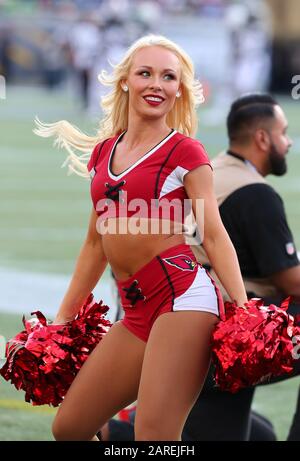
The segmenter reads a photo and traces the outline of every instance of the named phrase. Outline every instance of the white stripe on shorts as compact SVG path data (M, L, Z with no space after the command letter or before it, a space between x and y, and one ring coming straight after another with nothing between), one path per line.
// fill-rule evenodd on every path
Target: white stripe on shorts
M207 274L204 268L198 266L197 274L191 286L180 296L175 299L173 307L173 311L183 311L187 310L202 311L211 312L219 317L218 300L214 285L210 278Z

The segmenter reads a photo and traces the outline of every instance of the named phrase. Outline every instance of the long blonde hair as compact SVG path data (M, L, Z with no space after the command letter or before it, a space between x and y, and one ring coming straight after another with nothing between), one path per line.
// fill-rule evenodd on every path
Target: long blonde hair
M120 63L114 66L112 75L103 70L99 76L101 84L112 87L111 92L102 98L101 104L104 114L96 136L88 136L65 120L49 124L43 123L37 118L35 120L36 126L34 133L43 137L55 136L54 144L65 148L69 154L63 165L69 164L69 171L84 177L88 177L86 165L94 146L103 140L114 136L126 130L128 125L128 93L124 92L120 83L127 78L134 55L140 49L151 46L160 46L173 52L179 59L181 66L181 97L176 99L174 106L167 116L167 125L188 136L195 136L197 128L197 121L196 106L204 101L202 86L194 77L194 67L192 61L182 48L167 38L157 35L147 35L137 40L127 51ZM79 154L74 153L73 149L78 150Z

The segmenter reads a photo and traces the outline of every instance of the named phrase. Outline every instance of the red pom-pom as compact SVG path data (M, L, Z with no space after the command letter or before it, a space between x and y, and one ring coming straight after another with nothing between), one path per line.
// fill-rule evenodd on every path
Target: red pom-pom
M48 404L54 406L59 405L79 370L89 355L109 329L111 325L110 321L104 318L108 310L107 306L103 305L101 300L98 304L93 301L93 294L90 294L82 306L75 320L63 325L56 325L48 324L46 319L40 311L31 313L36 315L38 319L25 320L23 316L23 322L25 329L8 342L6 349L6 362L0 370L0 374L17 388L25 391L25 400L35 405Z
M243 388L257 384L273 377L292 372L295 359L293 352L294 346L293 338L300 334L300 328L295 325L294 318L286 312L289 302L289 298L279 307L274 305L264 306L262 300L252 299L246 304L246 308L237 307L234 303L225 303L226 315L226 320L219 322L213 333L212 355L216 367L215 380L220 389L229 391L233 393Z

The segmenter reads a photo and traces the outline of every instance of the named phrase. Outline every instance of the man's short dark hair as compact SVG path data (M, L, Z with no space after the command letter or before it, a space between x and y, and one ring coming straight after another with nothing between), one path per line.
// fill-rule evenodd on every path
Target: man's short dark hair
M227 119L227 131L230 142L244 142L249 140L249 137L254 128L256 128L258 124L268 121L275 117L274 106L279 104L270 94L255 93L245 95L239 98L232 103Z

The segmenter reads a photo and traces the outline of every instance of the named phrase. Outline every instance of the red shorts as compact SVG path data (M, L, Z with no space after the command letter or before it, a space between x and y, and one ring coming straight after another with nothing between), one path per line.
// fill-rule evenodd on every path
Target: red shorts
M188 244L181 244L168 249L155 257L128 279L124 281L117 281L118 291L125 314L122 320L124 326L139 338L146 342L149 336L152 327L156 319L163 313L177 311L201 311L210 312L222 318L224 314L224 307L221 293L212 278L196 259Z

